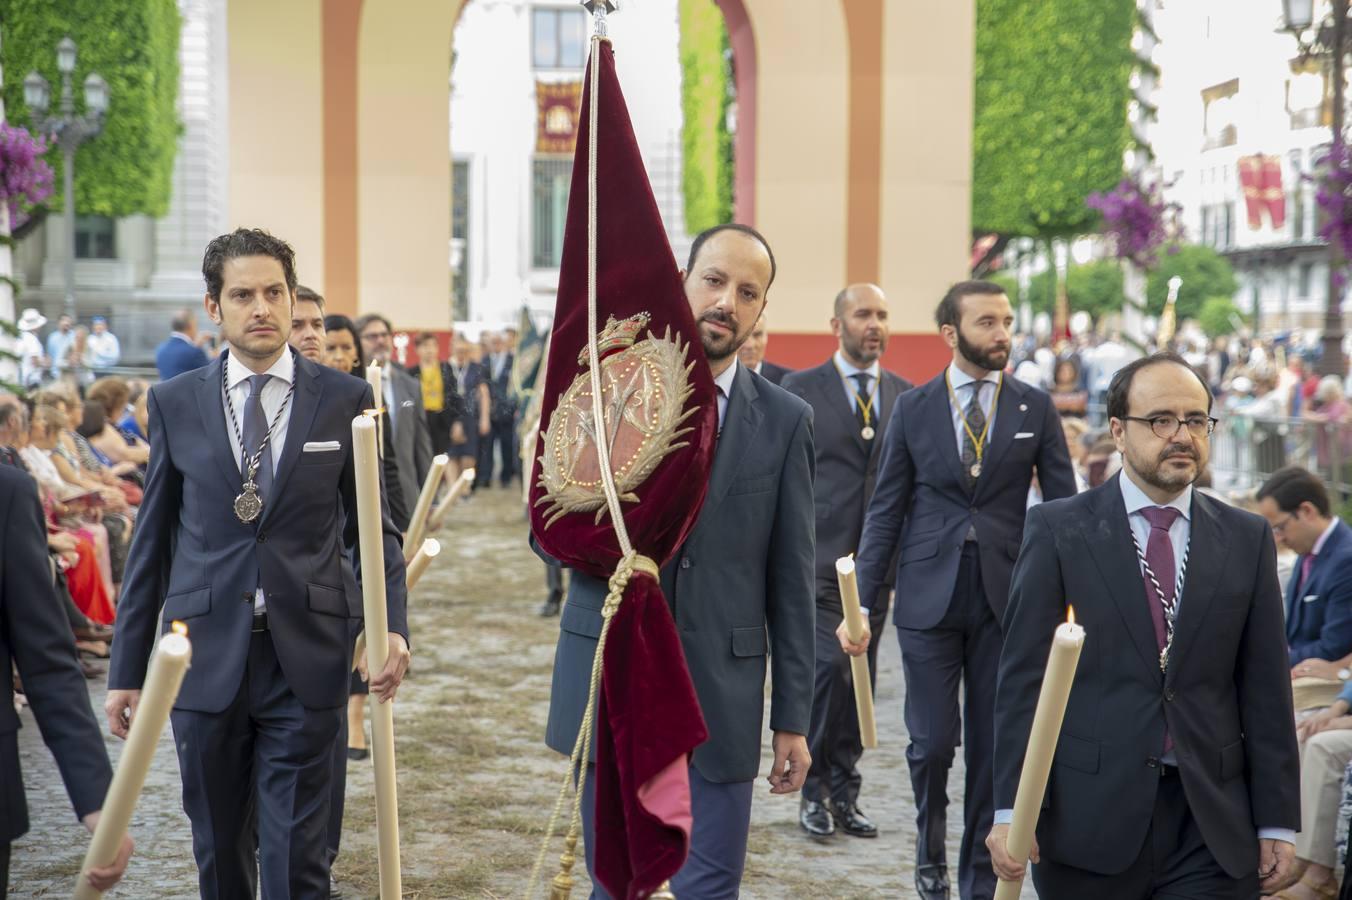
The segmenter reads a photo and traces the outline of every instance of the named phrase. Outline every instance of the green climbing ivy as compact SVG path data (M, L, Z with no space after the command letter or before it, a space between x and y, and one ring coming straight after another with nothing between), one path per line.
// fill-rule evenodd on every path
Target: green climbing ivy
M733 81L729 43L722 13L712 0L679 0L683 124L682 131L683 172L682 183L686 229L692 234L732 219L733 189L733 140L727 126L728 111L732 101Z

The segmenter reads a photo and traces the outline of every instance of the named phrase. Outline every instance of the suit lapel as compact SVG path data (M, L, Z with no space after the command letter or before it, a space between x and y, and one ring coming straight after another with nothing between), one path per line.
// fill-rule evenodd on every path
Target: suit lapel
M1197 642L1202 625L1215 594L1216 587L1224 572L1229 545L1222 534L1209 498L1194 489L1184 588L1179 608L1171 657L1175 660L1184 660L1193 643ZM1171 665L1169 676L1172 681L1177 665Z
M897 384L885 370L880 373L881 377L877 401L878 405L875 409L877 424L875 439L870 443L869 454L871 459L876 459L880 454L881 450L882 438L886 431L892 409L898 395Z
M1286 633L1289 640L1298 632L1299 622L1299 609L1300 605L1298 595L1304 586L1300 584L1300 573L1303 565L1304 555L1300 555L1297 559L1286 589Z
M929 392L923 403L926 410L923 420L928 422L938 455L947 462L956 483L965 494L967 487L967 478L961 463L961 446L957 443L953 420L953 414L948 391L945 371L919 390Z
M759 393L749 372L740 365L734 379L732 394L729 398L722 431L717 440L714 464L704 509L713 508L723 499L754 442L764 414L755 402Z
M226 355L224 353L201 371L197 393L197 407L202 420L204 437L211 453L233 494L238 494L242 488L243 480L238 463L232 456L230 437L230 426L225 417L222 372Z
M836 367L834 360L830 360L822 367L818 369L818 389L823 395L825 402L834 412L844 433L852 436L853 441L862 453L867 450L866 443L862 437L859 425L851 409L839 371ZM880 427L877 434L881 434Z
M1092 557L1125 625L1127 632L1148 668L1157 679L1162 677L1159 665L1159 650L1146 598L1144 583L1133 547L1128 518L1118 481L1120 473L1097 489L1097 525L1086 533L1085 538ZM1190 573L1187 581L1193 581Z
M1002 376L1003 383L997 403L993 433L983 455L982 474L978 480L975 493L979 494L987 483L996 480L995 472L1002 457L1009 447L1022 424L1027 413L1023 385L1009 376Z
M295 359L294 378L295 388L291 401L286 439L273 481L273 502L265 502L264 511L260 524L268 519L270 513L281 506L278 502L286 490L290 475L303 451L306 438L310 433L317 412L322 391L318 384L317 371L314 364L296 354Z

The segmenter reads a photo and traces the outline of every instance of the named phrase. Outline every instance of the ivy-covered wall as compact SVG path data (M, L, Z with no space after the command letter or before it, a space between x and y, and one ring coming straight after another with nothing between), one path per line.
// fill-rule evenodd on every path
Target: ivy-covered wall
M732 221L734 171L732 136L727 127L727 113L732 100L733 82L729 44L722 13L712 0L679 0L683 125L682 132L684 209L687 231L692 235L712 225Z
M1131 72L1139 65L1130 44L1138 19L1134 0L978 0L974 71L975 109L973 160L973 229L980 232L1049 237L1081 234L1093 230L1099 214L1085 205L1089 193L1109 190L1122 179L1124 153L1132 139L1127 117Z
M172 172L180 129L176 109L179 74L178 56L181 20L175 0L0 0L0 20L4 27L3 54L5 106L9 120L32 129L31 118L23 99L23 78L35 69L51 84L52 110L59 110L61 87L55 47L66 34L78 44L78 62L73 78L77 112L83 112L83 80L95 71L109 84L109 107L102 133L76 151L76 212L112 216L139 214L164 216L169 206ZM61 208L62 158L57 148L46 156L55 170L56 194L48 202L52 208ZM292 139L283 131L278 131L277 140Z

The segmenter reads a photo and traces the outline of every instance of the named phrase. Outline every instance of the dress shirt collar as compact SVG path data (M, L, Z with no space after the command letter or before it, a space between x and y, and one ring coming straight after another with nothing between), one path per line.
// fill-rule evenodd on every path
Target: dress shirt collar
M722 390L723 396L730 399L732 389L739 364L738 359L734 356L732 364L721 374L714 379L715 386Z
M844 378L850 378L856 374L868 374L872 379L871 386L878 384L880 376L880 364L877 359L869 366L865 368L859 368L850 363L838 349L834 355L834 362ZM853 382L849 382L853 387Z
M954 392L958 392L960 388L977 381L956 365L951 363L948 368L948 380ZM999 372L989 372L980 380L993 384L999 384L1003 374Z
M1329 525L1320 536L1313 547L1311 555L1318 556L1322 551L1327 541L1338 526L1341 518L1334 516Z
M264 373L274 377L288 384L292 383L294 375L294 361L290 347L287 347L274 364ZM232 389L255 374L245 366L235 360L233 355L227 352L225 360L227 388Z
M1161 506L1148 497L1142 489L1134 483L1124 468L1119 476L1119 484L1128 516L1138 512L1145 508ZM1193 486L1189 485L1179 496L1169 503L1162 506L1178 509L1184 519L1190 520Z

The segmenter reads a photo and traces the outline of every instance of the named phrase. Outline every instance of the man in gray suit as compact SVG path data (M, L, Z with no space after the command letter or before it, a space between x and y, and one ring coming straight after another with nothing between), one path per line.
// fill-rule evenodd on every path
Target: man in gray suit
M366 360L380 364L382 371L383 404L387 410L398 470L400 486L407 508L412 510L416 504L433 457L430 431L425 417L420 382L398 366L390 364L393 345L393 331L390 321L381 314L371 313L360 317L355 321Z
M813 839L833 835L836 825L849 835L866 838L877 837L876 825L857 807L861 778L856 766L863 752L852 686L849 658L841 649L835 633L843 618L835 561L857 551L867 502L876 484L882 437L897 397L913 385L879 365L888 339L888 311L885 293L875 284L852 284L835 298L831 327L838 340L838 351L821 366L787 375L782 387L807 401L814 411L816 460L816 681L809 746L814 761L803 789L799 823ZM871 600L871 629L878 630L884 626L891 588L890 576ZM870 644L868 664L876 682L877 642Z
M690 773L693 821L690 856L671 884L676 896L706 900L737 897L744 866L754 780L759 769L767 660L772 676L770 723L775 760L768 778L773 794L791 793L800 789L810 764L807 741L813 690L814 647L812 411L807 404L738 364L735 353L761 314L776 266L765 238L746 226L722 225L700 234L693 243L684 283L718 392L720 432L706 501L691 535L661 576L662 587L674 617L710 738L694 752ZM575 571L561 618L546 739L550 747L566 755L572 752L584 712L607 584ZM588 870L593 859L591 777L583 801ZM598 885L592 897L607 897Z

